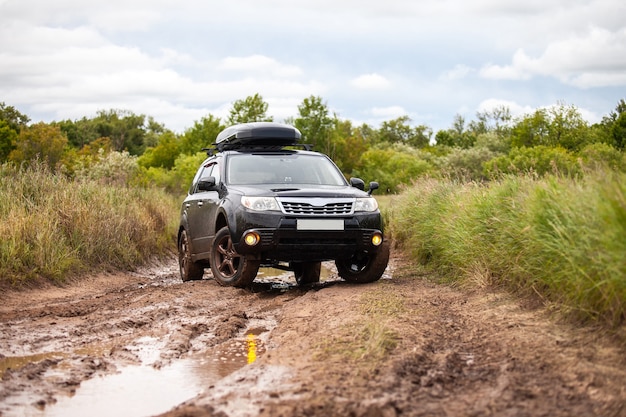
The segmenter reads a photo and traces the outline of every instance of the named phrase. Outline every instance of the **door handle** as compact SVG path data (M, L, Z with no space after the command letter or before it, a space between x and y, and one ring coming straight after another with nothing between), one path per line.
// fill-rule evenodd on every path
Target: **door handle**
M202 201L198 201L197 203L198 207L202 207L203 206L203 202Z

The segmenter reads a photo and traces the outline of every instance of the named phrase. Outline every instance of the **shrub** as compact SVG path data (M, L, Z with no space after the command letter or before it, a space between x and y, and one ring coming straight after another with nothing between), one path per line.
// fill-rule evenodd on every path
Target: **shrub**
M461 184L450 181L421 180L403 194L393 212L392 231L397 240L411 251L416 260L439 270L450 279L468 281L480 276L480 281L504 285L517 291L536 294L559 305L563 311L586 320L598 320L613 326L622 324L626 311L626 264L623 260L626 243L626 174L608 170L576 179L554 176L538 179L531 176L506 178L484 185L473 183Z
M177 203L173 198L159 190L122 186L112 183L103 183L98 179L83 178L79 181L73 181L61 174L54 174L45 164L35 164L30 168L19 168L9 165L0 165L0 232L3 237L0 241L0 283L18 285L33 279L42 278L60 282L80 271L108 268L132 268L152 257L172 250L174 246L178 210Z

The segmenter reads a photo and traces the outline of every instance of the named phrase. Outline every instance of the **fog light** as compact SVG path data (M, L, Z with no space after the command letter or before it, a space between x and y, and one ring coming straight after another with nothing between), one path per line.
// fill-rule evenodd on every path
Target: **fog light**
M378 246L383 242L383 238L381 234L377 233L375 233L372 237L371 241L374 246Z
M249 246L253 246L257 244L260 240L260 236L255 232L249 232L245 234L244 238L244 242Z

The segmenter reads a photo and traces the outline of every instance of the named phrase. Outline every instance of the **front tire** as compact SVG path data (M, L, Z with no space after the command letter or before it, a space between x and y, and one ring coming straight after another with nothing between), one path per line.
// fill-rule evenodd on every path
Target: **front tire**
M228 227L224 227L217 232L211 249L210 258L210 265L214 278L219 284L224 286L245 287L249 286L254 280L257 274L261 262L250 260L236 252L234 248Z
M300 286L316 283L320 281L321 266L321 262L294 262L292 266L297 284Z
M383 274L388 264L390 253L390 247L389 243L385 241L377 251L372 253L360 253L355 255L348 259L341 259L335 261L339 276L347 282L356 283L370 283L379 280Z
M181 278L183 282L202 279L204 271L203 266L198 263L193 261L191 255L191 248L186 230L182 230L178 243L179 261L179 267Z

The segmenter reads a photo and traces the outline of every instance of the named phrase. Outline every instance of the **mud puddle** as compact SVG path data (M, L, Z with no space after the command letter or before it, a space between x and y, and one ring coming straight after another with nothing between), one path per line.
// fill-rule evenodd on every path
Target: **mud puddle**
M29 400L21 395L13 396L10 401L16 406L6 413L0 412L0 416L7 417L19 416L28 417L81 417L87 415L91 417L118 415L131 416L148 416L165 412L173 407L202 393L221 379L247 365L254 363L265 351L266 341L270 331L277 324L267 320L253 320L248 328L239 335L222 344L202 352L196 352L184 358L171 361L166 365L162 365L160 354L163 348L163 341L152 337L142 337L126 348L141 360L141 365L119 366L115 372L97 376L82 382L74 393L58 396L55 403L46 405L29 404ZM64 361L79 353L52 352L19 357L0 357L0 376L11 369L19 369L33 363L47 360L57 362L42 377L53 380L63 374L65 366ZM80 350L83 355L86 351L107 350L102 347Z

